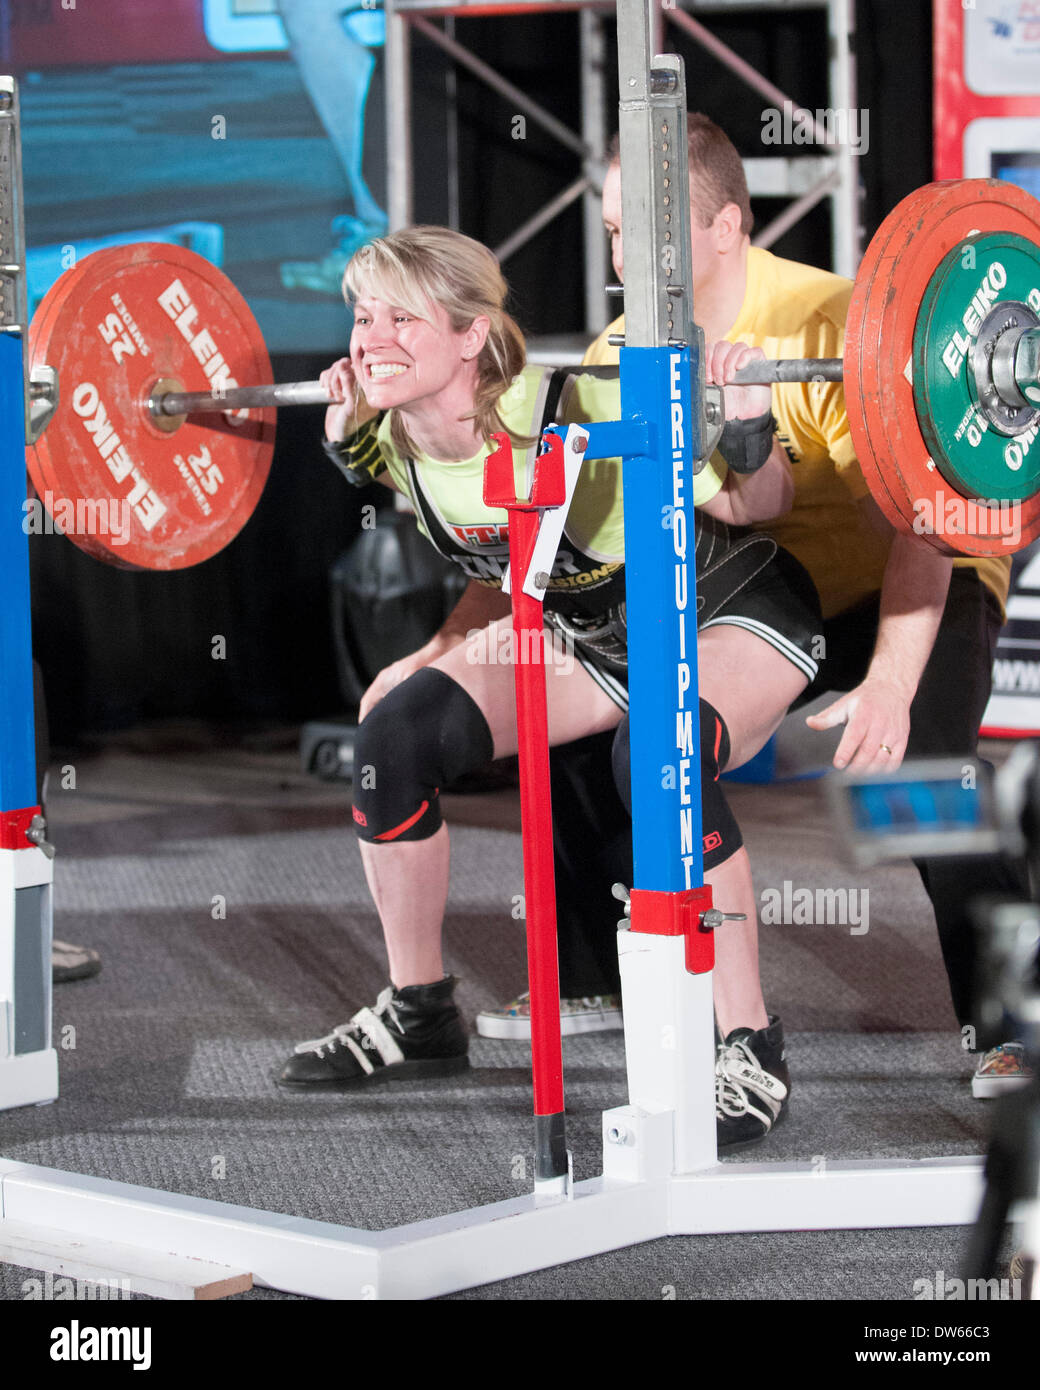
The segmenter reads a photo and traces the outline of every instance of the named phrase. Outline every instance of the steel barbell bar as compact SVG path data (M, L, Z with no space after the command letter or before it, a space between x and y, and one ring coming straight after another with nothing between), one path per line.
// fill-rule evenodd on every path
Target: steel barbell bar
M154 415L172 417L217 410L224 411L252 408L333 404L321 382L312 381L232 388L222 392L164 392L153 395L147 404ZM736 373L734 385L769 385L843 381L844 363L842 358L763 359L747 365ZM1040 389L1040 328L1023 332L1016 342L1012 366L995 383L999 394L1009 404L1022 404L1011 394L1013 382L1031 402L1036 403Z
M153 415L173 417L207 412L282 406L297 406L334 403L318 381L235 387L222 392L180 392L168 391L154 394L147 404ZM843 363L841 358L789 359L759 361L737 372L737 384L777 384L820 381L842 381Z
M320 383L314 381L231 388L222 392L159 392L150 397L148 406L153 415L174 417L207 412L269 407L296 406L334 403ZM789 359L758 362L736 374L738 384L781 384L785 383L842 380L842 358L824 359Z

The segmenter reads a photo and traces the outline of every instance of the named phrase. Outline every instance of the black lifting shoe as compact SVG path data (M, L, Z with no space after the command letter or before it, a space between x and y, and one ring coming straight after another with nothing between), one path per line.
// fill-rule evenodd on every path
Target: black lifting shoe
M434 984L410 986L397 990L392 984L380 993L374 1008L363 1008L346 1024L340 1025L325 1037L297 1045L277 1080L286 1087L339 1089L360 1088L393 1081L434 1078L455 1074L468 1069L468 1036L460 1013L452 999L456 979L448 976Z
M719 1152L734 1151L761 1141L784 1116L790 1089L790 1077L786 1062L782 1025L778 1017L770 1015L767 1027L756 1031L746 1028L734 1029L725 1040L718 1042L716 1054L716 1100L717 1146Z

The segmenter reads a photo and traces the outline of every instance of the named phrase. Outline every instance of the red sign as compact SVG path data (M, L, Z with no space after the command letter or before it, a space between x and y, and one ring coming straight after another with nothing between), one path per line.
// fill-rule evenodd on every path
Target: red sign
M967 10L961 0L933 0L934 36L934 167L936 180L964 177L964 160L964 133L969 124L980 118L1040 118L1040 0L979 0Z

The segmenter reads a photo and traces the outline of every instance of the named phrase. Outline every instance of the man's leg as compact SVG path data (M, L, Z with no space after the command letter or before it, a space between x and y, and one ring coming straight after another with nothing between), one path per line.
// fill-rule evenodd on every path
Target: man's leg
M992 664L1002 620L996 601L971 569L955 567L941 624L910 712L910 732L906 757L976 757L979 727L990 693ZM978 858L952 860L934 859L915 862L932 903L954 1009L963 1028L974 1028L975 937L968 906L976 898L989 895L1022 897L1026 886L1015 866L1001 859ZM850 690L865 677L877 631L878 607L876 599L827 621L824 630L828 659L821 663L820 677L798 703L805 703L827 690ZM963 1034L970 1050L974 1050L974 1031Z
M615 732L611 730L551 748L550 764L562 1033L566 1036L580 1033L617 1030L623 1026L616 932L623 907L611 893L613 883L632 884L631 817L619 797L612 770L611 753ZM484 1036L511 1039L530 1038L529 997L518 988L516 997L484 1009L476 1017L476 1030Z
M612 730L553 749L550 757L561 996L566 999L592 999L619 995L620 985L615 927L622 909L610 890L614 883L632 884L632 856L631 819L617 791L612 769L611 751L615 734Z
M907 757L976 757L978 730L990 695L992 664L1002 620L994 598L971 570L955 568L945 611L933 650L911 709L911 727ZM972 900L988 895L1022 897L1027 887L1013 864L999 858L975 858L964 860L935 859L915 861L933 905L954 1008L963 1029L974 1027L976 944L969 910ZM974 1050L972 1033L964 1034Z

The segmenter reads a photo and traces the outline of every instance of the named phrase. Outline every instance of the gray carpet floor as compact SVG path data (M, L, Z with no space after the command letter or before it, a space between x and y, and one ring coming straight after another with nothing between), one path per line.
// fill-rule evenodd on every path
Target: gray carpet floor
M61 1042L61 1099L53 1105L0 1112L0 1152L5 1158L375 1230L521 1194L514 1159L531 1149L529 1057L526 1044L473 1039L471 1073L457 1080L369 1095L296 1095L276 1087L273 1074L297 1040L318 1036L375 998L386 977L381 940L349 823L349 789L305 777L284 731L224 741L211 730L169 725L111 739L51 769L49 809L56 860L55 935L100 949L105 964L98 978L55 988L55 1038ZM869 889L868 931L837 925L763 925L760 946L768 1005L784 1019L794 1083L789 1116L768 1142L735 1161L918 1157L979 1153L985 1149L990 1111L970 1096L971 1059L961 1048L928 902L911 865L858 874L841 863L817 781L730 788L754 865L757 890L792 885ZM960 1228L671 1238L459 1294L460 1299L910 1300L915 1280L957 1271L966 1235ZM525 987L524 938L510 905L522 888L518 799L508 791L445 799L455 849L446 956L468 1015ZM567 1039L564 1048L569 1134L578 1179L599 1172L599 1111L627 1101L621 1033ZM22 1299L29 1271L0 1265L0 1299ZM258 1288L240 1299L282 1299L289 1296Z

